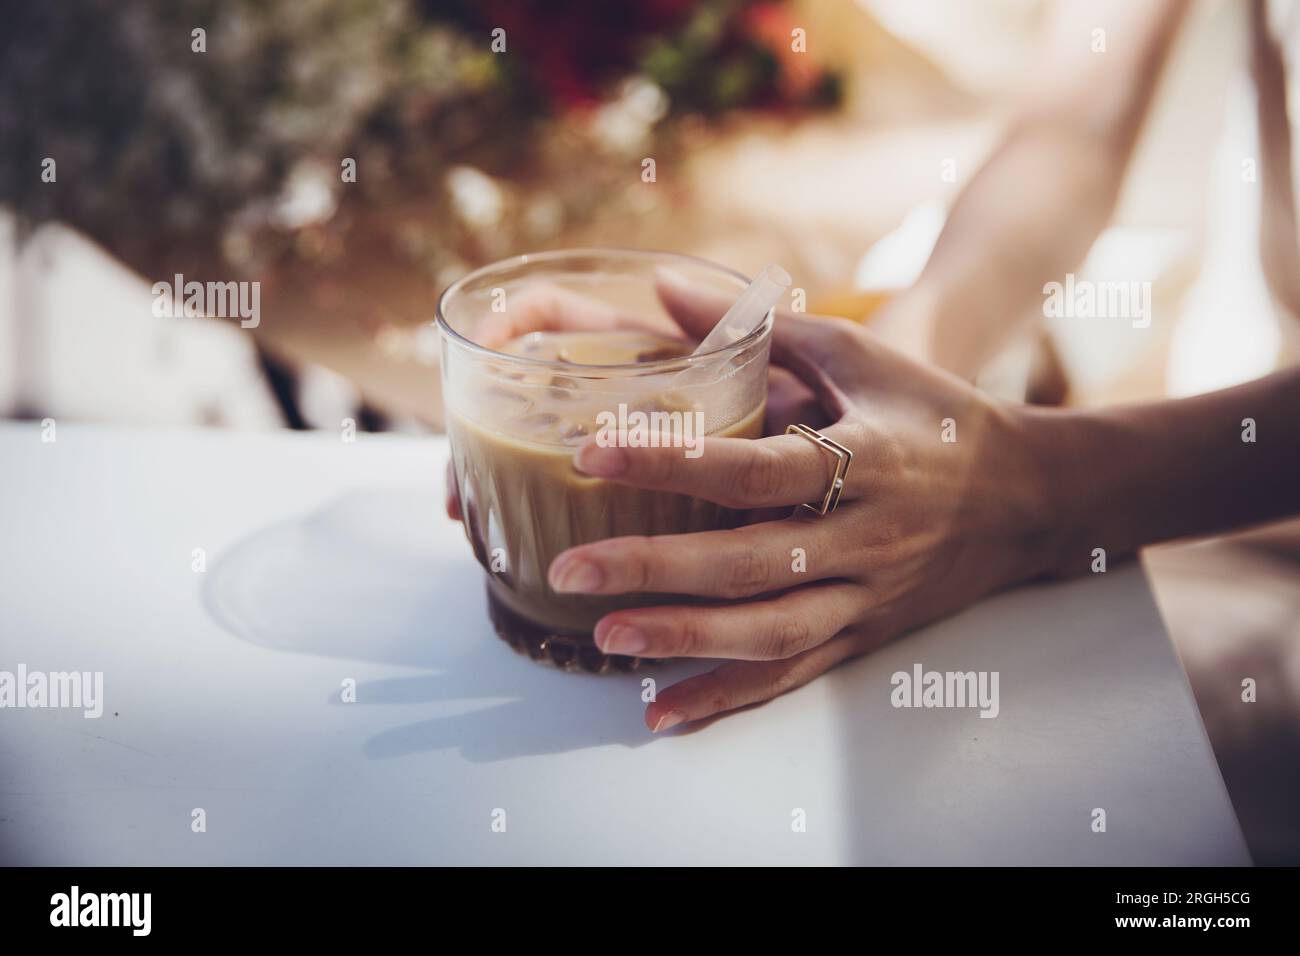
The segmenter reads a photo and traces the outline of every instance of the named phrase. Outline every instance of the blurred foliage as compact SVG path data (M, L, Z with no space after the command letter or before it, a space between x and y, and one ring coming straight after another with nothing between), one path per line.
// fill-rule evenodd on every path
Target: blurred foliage
M500 243L475 244L475 230L505 229L502 194L493 177L523 183L566 171L568 183L537 200L524 194L505 203L535 240L594 202L599 178L581 176L582 164L647 148L683 114L746 107L821 105L834 100L834 77L793 63L781 43L780 4L741 0L614 2L607 0L136 0L6 1L0 49L0 199L32 223L55 217L80 227L140 268L182 247L210 253L214 260L252 267L290 255L312 259L337 247L339 210L360 202L381 210L421 199L427 227L399 223L391 240L436 277ZM341 157L357 159L357 184L345 187L339 174ZM57 184L40 181L44 158L57 161ZM506 29L507 52L491 51L491 30ZM204 53L193 50L195 28L206 30Z

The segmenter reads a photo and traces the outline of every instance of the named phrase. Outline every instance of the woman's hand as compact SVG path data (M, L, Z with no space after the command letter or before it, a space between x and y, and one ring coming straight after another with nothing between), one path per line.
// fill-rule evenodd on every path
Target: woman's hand
M791 515L723 531L609 539L568 549L551 564L548 580L557 591L594 594L669 593L716 599L703 605L658 606L612 612L597 625L594 639L604 652L639 656L729 658L729 663L661 691L646 712L646 724L655 731L761 701L797 687L846 659L1052 566L1050 507L1017 410L1001 406L954 376L906 359L848 320L780 315L774 331L772 361L792 373L799 384L769 415L769 437L758 440L707 438L700 458L687 458L676 448L601 447L591 439L576 452L575 467L594 476L645 488L678 492L764 515L823 498L832 468L829 455L802 436L782 434L789 421L804 421L855 453L838 509L822 518L802 508ZM701 337L719 316L718 306L671 292L665 303L686 332Z

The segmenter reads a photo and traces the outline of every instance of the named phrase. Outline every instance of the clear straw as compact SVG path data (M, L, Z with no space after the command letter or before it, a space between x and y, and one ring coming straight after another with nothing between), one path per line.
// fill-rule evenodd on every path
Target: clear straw
M788 289L791 283L791 276L778 265L770 264L762 270L697 347L692 354L697 356L720 349L744 338L757 327Z

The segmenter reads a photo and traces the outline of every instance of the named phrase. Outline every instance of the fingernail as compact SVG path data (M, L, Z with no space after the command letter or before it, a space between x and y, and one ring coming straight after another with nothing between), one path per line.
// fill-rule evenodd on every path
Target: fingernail
M636 655L644 651L649 644L645 634L637 628L627 625L615 624L602 635L597 635L598 645L603 652L609 654Z
M655 725L652 732L657 733L667 730L684 722L686 718L685 714L680 711L672 710L661 716Z
M627 468L627 458L623 449L616 446L602 446L594 443L581 446L575 457L575 466L580 470L593 476L611 478L622 474Z
M554 564L550 575L552 588L558 592L575 593L594 592L603 584L603 575L599 567L587 561L575 559L560 564L558 570Z

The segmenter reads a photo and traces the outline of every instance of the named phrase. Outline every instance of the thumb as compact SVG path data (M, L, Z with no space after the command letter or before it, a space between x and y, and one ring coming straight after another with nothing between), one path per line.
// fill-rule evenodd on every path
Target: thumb
M705 338L738 297L738 293L729 293L692 282L680 273L665 267L656 269L655 286L656 294L667 312L687 334L699 341ZM798 315L779 308L776 313L776 324L773 335L774 361L791 344L817 336L825 329L826 321Z
M706 337L732 303L735 297L690 281L680 273L668 268L660 267L655 272L655 291L666 311L688 335L698 341Z
M818 402L833 421L841 415L845 406L844 392L833 381L839 377L851 382L860 371L857 343L845 341L845 331L853 325L848 320L798 315L778 309L772 337L772 362L788 369L814 393ZM689 336L701 341L708 334L735 300L736 296L692 282L678 272L662 267L656 270L655 290L664 308Z

